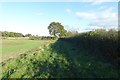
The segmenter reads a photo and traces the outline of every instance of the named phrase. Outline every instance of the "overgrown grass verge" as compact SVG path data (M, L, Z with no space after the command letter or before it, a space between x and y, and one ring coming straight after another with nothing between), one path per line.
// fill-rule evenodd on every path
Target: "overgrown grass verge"
M55 43L53 43L55 44L51 46L53 50L54 51L58 53L56 54L59 54L64 53L61 55L64 55L68 61L69 63L69 68L68 66L69 71L68 73L70 78L118 78L118 73L119 75L118 71L119 72L117 68L111 64L107 62L104 58L102 59L103 58L99 58L90 54L89 51L86 50L82 48L76 47L77 46L73 44L68 42L69 41L65 41L60 39Z
M63 77L65 76L64 72L66 72L67 68L67 67L69 64L65 57L64 56L51 51L50 47L47 45L45 46L41 46L36 49L31 50L25 53L20 55L20 56L16 58L12 58L8 60L3 62L0 64L2 67L2 72L1 76L3 79L6 78L47 78L52 77L50 78L54 77L56 78ZM60 72L59 73L59 74L56 73Z
M88 51L86 51L82 49L80 49L74 45L68 42L60 40L59 40L54 43L50 44L46 44L37 48L31 50L25 53L20 55L18 58L12 58L6 61L5 61L0 64L2 67L2 74L0 74L2 78L2 79L9 78L118 78L118 76L119 78L118 71L115 67L101 59L99 59L89 54Z

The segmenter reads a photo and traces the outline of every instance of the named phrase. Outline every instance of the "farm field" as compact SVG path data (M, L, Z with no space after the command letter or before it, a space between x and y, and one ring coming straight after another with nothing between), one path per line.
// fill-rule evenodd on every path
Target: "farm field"
M28 50L38 47L40 45L47 44L49 41L48 40L44 41L40 40L42 41L38 40L25 40L17 39L19 40L14 40L4 39L6 40L2 40L2 60L5 60L9 58L9 57L13 57L18 56L18 55L23 53L27 51Z
M118 22L117 17L120 11L118 9L120 2L116 2L115 0L105 0L107 1L93 0L75 1L75 2L67 0L63 1L48 1L46 0L37 2L35 1L25 2L21 1L20 3L16 2L2 2L1 8L2 10L2 16L1 18L2 22L0 25L0 80L18 79L23 80L27 78L29 79L36 80L36 78L46 78L44 79L54 78L58 79L63 78L78 78L92 78L97 79L95 78L112 79L119 79L120 69L120 50L119 46L120 44L119 39L120 41L120 34L119 36L120 31Z
M111 64L105 61L104 59L98 58L94 56L89 54L86 50L82 49L81 49L70 43L62 40L52 41L48 41L42 40L44 41L38 41L39 44L36 47L24 52L21 54L16 58L10 58L0 64L2 67L2 73L0 74L2 78L74 78L78 77L83 78L118 78L118 70ZM8 54L10 53L5 53Z

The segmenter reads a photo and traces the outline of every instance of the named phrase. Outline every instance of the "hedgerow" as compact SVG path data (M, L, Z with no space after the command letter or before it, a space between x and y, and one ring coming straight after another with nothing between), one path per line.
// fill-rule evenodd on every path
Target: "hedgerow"
M119 38L118 35L118 31L112 29L108 31L107 31L103 29L98 29L98 30L87 32L81 33L78 35L66 38L62 38L62 39L70 42L76 44L77 48L79 46L81 48L83 48L90 51L90 54L93 54L94 52L94 55L101 56L109 60L113 63L118 64L116 65L120 64L117 62L120 62L120 54L118 50L119 49L118 44L118 38Z

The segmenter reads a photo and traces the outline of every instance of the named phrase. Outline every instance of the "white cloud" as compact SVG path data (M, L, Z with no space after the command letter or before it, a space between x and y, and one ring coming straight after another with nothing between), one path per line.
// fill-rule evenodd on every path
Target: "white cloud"
M96 19L97 17L94 13L82 12L76 12L76 14L79 18L84 19L91 20L92 19Z
M66 9L66 12L69 13L72 11L70 9Z
M77 17L78 17L82 20L90 21L89 22L89 24L87 25L92 26L100 26L98 27L103 26L104 28L115 27L118 25L118 21L117 12L113 12L114 7L110 7L108 8L107 8L103 10L102 10L99 12L77 12L75 13Z
M91 5L97 5L101 4L105 2L119 2L119 0L83 0L79 2L91 2Z
M113 26L117 26L118 22L118 20L117 13L111 12L102 12L101 14L99 13L97 17L97 19L95 19L95 20L90 22L90 25L94 25L103 26L110 26L108 27Z
M118 0L94 0L92 3L92 5L96 5L106 2L116 2Z

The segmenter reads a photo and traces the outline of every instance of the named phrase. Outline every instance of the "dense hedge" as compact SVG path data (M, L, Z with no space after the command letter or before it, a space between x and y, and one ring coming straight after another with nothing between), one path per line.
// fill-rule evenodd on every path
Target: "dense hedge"
M108 31L101 29L93 31L82 33L81 33L78 35L71 37L67 38L63 38L63 39L72 43L75 43L77 46L78 48L78 46L82 48L86 48L85 49L90 51L90 53L94 53L94 55L101 56L102 56L116 64L119 60L120 63L120 54L118 50L119 50L118 43L118 31L112 29Z

